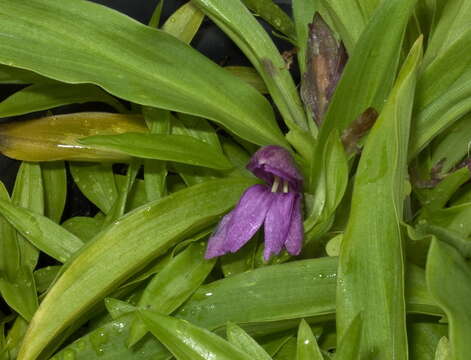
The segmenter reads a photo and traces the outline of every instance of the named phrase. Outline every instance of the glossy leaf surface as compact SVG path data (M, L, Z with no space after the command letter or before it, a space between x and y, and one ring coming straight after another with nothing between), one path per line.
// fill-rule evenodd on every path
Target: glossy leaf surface
M135 103L198 115L216 121L242 137L259 144L283 144L284 140L274 120L273 112L268 102L255 90L217 66L200 54L171 35L145 26L111 9L86 1L67 0L59 2L48 0L38 0L20 2L8 0L2 4L3 35L0 50L0 63L31 70L51 78L68 83L93 83L102 87L112 94Z
M347 329L358 315L362 313L364 332L360 355L374 352L377 359L407 358L408 349L407 344L404 298L404 264L401 233L399 223L402 219L407 160L407 149L412 108L412 103L417 71L422 55L422 41L418 41L412 50L402 69L395 86L379 118L369 134L357 171L353 193L350 217L342 242L340 256L337 304L338 309L337 322L339 339L345 336ZM368 262L363 261L366 255Z

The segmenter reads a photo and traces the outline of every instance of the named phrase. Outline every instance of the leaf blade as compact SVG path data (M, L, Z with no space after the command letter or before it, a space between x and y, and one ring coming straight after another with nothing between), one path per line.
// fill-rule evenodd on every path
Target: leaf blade
M268 102L255 90L217 66L200 54L169 34L147 27L105 7L84 1L66 0L59 3L49 0L33 0L26 3L7 1L2 5L3 40L0 47L0 63L6 63L16 67L28 69L66 83L95 83L112 94L139 104L152 106L196 115L216 121L242 137L262 145L285 143L275 122L273 112ZM29 49L25 54L24 48L18 47L19 42ZM93 43L88 42L90 38L94 39ZM61 52L53 51L60 48Z

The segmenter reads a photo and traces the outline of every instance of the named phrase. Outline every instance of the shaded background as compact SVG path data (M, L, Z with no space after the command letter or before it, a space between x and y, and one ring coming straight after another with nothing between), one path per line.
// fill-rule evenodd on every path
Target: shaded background
M196 49L220 65L251 65L247 59L232 41L207 18L206 18L191 44ZM159 0L89 0L122 12L142 23L147 24ZM73 182L69 181L67 205L64 214L64 219L77 215L88 216L92 215L98 210L88 200L84 198ZM11 192L18 168L20 162L8 158L0 154L0 179ZM113 109L101 104L90 103L81 105L66 106L53 109L54 114L82 111L113 111ZM161 20L161 24L178 8L187 2L186 0L164 0L164 5ZM17 85L0 85L0 101L25 86ZM281 51L292 49L292 45L277 37L271 36ZM291 13L291 0L274 0L278 5L289 14ZM47 113L43 111L27 116L21 116L17 118L38 117ZM263 26L269 29L268 25L259 19ZM1 119L0 121L8 121L12 119Z

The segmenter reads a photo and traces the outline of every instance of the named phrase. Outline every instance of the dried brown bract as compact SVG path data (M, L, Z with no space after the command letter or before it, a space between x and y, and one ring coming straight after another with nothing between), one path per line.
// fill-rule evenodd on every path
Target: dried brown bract
M348 57L345 48L342 43L337 40L333 32L317 12L314 16L313 23L309 25L309 31L307 55L307 69L302 78L301 95L304 102L311 110L317 124L321 124L333 93L340 78Z

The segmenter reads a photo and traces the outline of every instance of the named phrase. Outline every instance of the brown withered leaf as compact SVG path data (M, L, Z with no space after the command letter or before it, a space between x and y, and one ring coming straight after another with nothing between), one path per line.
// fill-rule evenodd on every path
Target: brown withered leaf
M333 32L317 12L314 16L312 24L309 25L309 30L307 54L307 69L305 74L303 74L301 88L301 96L305 105L311 109L317 124L321 124L325 113L348 58L344 45L336 39Z
M374 108L371 107L367 109L355 120L344 130L342 134L341 139L344 145L347 154L351 154L359 151L358 142L371 128L374 124L379 114Z

